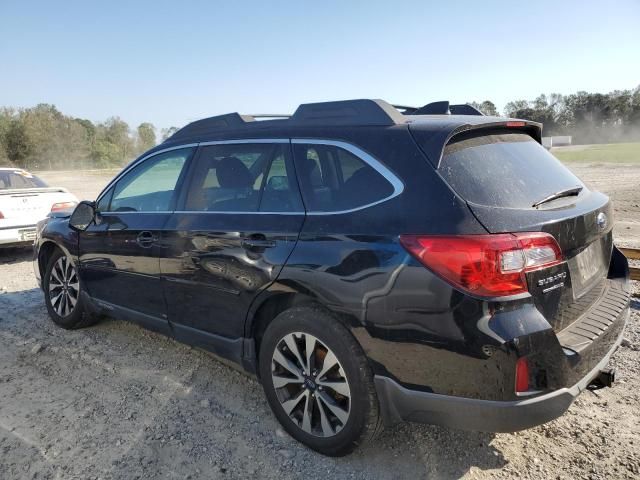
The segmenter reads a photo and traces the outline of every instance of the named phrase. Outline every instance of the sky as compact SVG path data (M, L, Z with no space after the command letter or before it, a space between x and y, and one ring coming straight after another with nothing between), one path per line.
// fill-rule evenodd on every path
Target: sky
M55 104L63 113L100 122L117 115L133 126L148 120L158 127L181 126L196 119L234 111L242 113L292 113L300 103L355 98L381 98L393 103L419 106L438 99L458 102L492 100L501 110L509 100L533 99L540 93L606 92L640 86L640 0L580 1L365 1L128 1L110 0L105 2L0 0L0 106L27 107L42 103Z

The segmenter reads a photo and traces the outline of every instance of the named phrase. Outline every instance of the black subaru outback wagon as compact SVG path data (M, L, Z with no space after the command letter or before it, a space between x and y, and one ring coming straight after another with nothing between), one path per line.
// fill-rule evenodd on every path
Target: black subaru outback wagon
M605 366L620 340L629 311L628 263L612 242L612 208L608 197L587 187L540 145L541 125L532 122L484 116L466 105L430 104L422 108L396 107L375 99L301 105L291 117L262 120L234 113L193 122L125 168L93 202L82 202L72 214L57 213L40 225L34 264L51 318L64 329L90 325L101 313L124 318L229 359L258 377L276 417L293 437L325 455L344 455L373 436L382 424L405 420L494 432L516 431L559 417L582 390L610 385L614 376Z

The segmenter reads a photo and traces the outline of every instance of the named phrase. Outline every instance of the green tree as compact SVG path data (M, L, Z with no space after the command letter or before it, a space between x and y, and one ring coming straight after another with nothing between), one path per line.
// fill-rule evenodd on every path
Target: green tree
M155 127L150 123L146 122L139 125L137 129L138 143L137 148L138 154L148 150L156 145L156 140Z
M52 169L59 163L59 145L63 140L57 136L57 132L58 123L62 121L63 115L57 110L55 106L48 104L38 104L37 106L29 109L21 110L18 115L20 121L23 125L30 144L30 150L28 160L28 164L37 168L45 168Z
M469 102L467 103L483 113L483 114L491 116L500 116L494 103L488 100L486 100L481 103L475 102Z
M130 160L135 154L134 144L132 138L130 137L128 124L118 117L113 117L108 119L105 123L101 125L100 139L104 142L112 144L113 148L109 148L110 153L109 158L112 159L112 165L121 165Z
M86 137L89 144L92 145L95 140L96 134L96 127L91 121L87 119L75 118L75 122L76 122L84 128Z
M485 115L494 116L499 116L499 113L494 103L488 100L484 100L480 105L480 109Z
M168 128L163 128L161 132L161 141L163 142L173 135L173 134L179 130L176 126L172 126Z
M94 167L99 168L108 168L122 164L122 159L121 152L117 145L103 138L96 140L91 153L91 157Z
M9 128L11 124L13 113L12 109L6 108L0 108L0 166L9 166L11 162L7 154L6 143L6 135Z
M32 149L25 126L18 119L13 119L8 126L5 136L5 142L6 154L9 160L18 166L27 168L29 166L25 163L30 154Z
M529 102L526 100L517 100L509 102L505 105L504 111L504 115L508 117L514 117L516 112L524 110L529 108Z

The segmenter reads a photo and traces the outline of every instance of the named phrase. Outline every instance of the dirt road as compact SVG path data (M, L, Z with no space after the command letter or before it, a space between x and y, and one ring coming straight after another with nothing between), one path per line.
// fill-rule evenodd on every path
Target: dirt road
M206 354L119 320L105 320L93 328L72 332L61 330L49 321L31 270L30 251L0 251L0 479L146 479L279 478L340 479L363 478L497 478L584 479L640 478L640 302L635 298L625 341L613 359L618 381L615 388L583 393L565 416L544 426L514 434L471 433L430 426L405 424L385 430L376 442L346 458L328 459L307 450L281 431L265 400L259 384ZM639 246L640 204L640 167L624 167L614 170L608 167L573 167L585 181L611 195L616 203L616 239L620 243ZM67 185L82 198L94 198L108 177L84 172L69 182L65 173L43 174L49 182Z

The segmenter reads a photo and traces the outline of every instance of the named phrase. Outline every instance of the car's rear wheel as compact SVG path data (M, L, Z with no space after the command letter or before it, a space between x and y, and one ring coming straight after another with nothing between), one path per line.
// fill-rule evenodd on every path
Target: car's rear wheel
M333 456L345 455L374 436L380 426L378 404L370 369L362 349L348 330L329 314L316 307L294 307L280 314L269 326L263 337L260 348L260 374L267 398L277 418L290 435L316 451Z
M76 329L94 324L97 319L85 311L81 292L81 284L76 267L72 260L58 249L51 257L48 262L43 281L46 306L50 317L58 325L67 329Z

